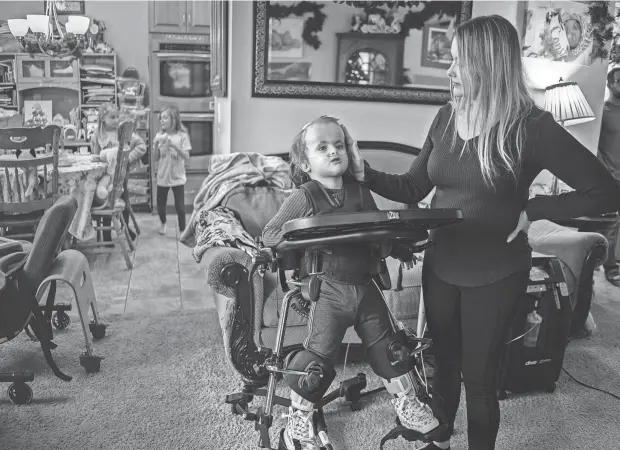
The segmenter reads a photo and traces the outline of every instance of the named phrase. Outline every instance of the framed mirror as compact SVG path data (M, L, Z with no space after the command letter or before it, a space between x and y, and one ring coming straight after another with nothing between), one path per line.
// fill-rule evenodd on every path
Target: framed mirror
M455 26L471 17L472 1L341 1L335 0L318 2L264 1L254 2L254 50L252 97L271 97L434 104L443 104L450 100L449 81L446 72L451 62L451 39Z

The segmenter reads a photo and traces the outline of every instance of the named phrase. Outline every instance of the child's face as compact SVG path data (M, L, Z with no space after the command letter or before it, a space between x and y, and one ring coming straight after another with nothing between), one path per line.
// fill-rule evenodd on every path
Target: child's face
M172 119L170 113L167 111L163 111L160 115L160 126L162 130L163 131L167 131L171 129L172 127Z
M106 128L111 129L116 128L118 124L118 113L115 111L108 111L104 116L103 123Z
M306 154L308 162L308 173L312 179L331 178L337 178L342 176L347 170L349 160L345 143L345 136L343 130L338 124L331 122L325 123L316 123L308 127L305 133Z
M581 40L582 36L581 26L575 19L570 19L565 22L564 25L568 41L571 49L575 49L579 44Z

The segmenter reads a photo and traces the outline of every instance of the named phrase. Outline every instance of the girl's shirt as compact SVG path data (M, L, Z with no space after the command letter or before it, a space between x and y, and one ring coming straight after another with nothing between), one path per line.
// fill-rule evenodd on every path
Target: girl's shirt
M185 162L178 152L167 145L159 145L159 150L154 153L156 156L158 152L157 185L164 187L172 187L186 184L186 177ZM191 151L191 143L187 132L178 132L174 134L168 134L167 136L171 143L183 151L187 152ZM159 131L155 137L154 142L159 138L165 137L166 133Z
M114 147L118 148L118 142L116 132L110 133L104 133L100 134L98 129L91 137L91 152L96 155L100 154L102 150ZM131 138L130 145L131 152L129 156L129 163L130 165L136 162L145 154L147 149L144 141L138 134L133 133Z

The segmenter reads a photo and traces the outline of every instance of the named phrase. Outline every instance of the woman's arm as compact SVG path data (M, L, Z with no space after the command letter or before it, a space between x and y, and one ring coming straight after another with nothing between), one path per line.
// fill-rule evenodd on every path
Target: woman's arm
M423 199L431 192L434 187L428 175L427 167L429 158L434 146L432 138L438 123L440 115L444 113L442 108L437 114L431 126L425 142L419 154L414 160L408 172L401 174L389 174L373 169L366 163L363 171L364 177L363 183L368 188L378 194L390 200L407 204L414 204Z
M378 194L390 200L407 204L414 204L423 199L431 192L434 187L428 176L427 168L428 160L433 148L433 144L429 135L420 153L414 160L408 172L401 174L390 174L378 171L366 165L364 171L364 185Z
M620 184L594 155L561 126L554 119L550 113L544 113L539 119L537 140L532 155L535 162L543 169L548 170L554 175L575 190L571 192L550 196L538 196L529 200L526 207L526 211L529 221L544 219L562 219L573 218L588 215L596 215L620 210Z
M286 198L278 212L268 223L265 227L262 234L263 244L267 247L275 247L283 241L283 237L282 226L287 222L299 218L307 217L313 214L312 208L304 191L300 189L295 189L290 196Z
M137 134L133 133L131 138L130 145L129 163L131 164L135 162L143 156L146 152L146 144L142 138Z

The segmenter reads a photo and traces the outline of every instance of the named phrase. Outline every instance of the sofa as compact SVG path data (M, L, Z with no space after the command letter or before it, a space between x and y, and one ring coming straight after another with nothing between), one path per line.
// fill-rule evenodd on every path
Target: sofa
M227 359L241 376L246 387L264 385L267 380L265 374L258 374L256 368L267 355L262 349L274 348L280 303L285 294L275 274L268 271L254 273L251 287L248 274L252 266L252 256L234 247L215 247L207 249L203 256L209 285L213 288ZM582 332L590 309L594 271L605 259L608 243L599 233L583 233L543 220L533 223L528 234L533 251L558 257L564 270L574 312L573 333ZM272 186L237 186L221 200L220 205L232 211L247 232L254 238L260 238L262 229L278 209L289 192ZM389 257L387 263L393 288L383 293L393 316L411 330L416 329L421 291L421 263L410 269L402 269L398 260ZM420 149L390 142L363 141L358 143L363 156L371 167L390 173L402 173L409 168ZM288 314L284 345L286 352L298 348L306 336L306 319L293 310ZM428 207L431 195L417 205L407 205L394 202L374 194L378 208L392 210L413 207ZM344 344L358 344L360 340L351 327L345 335ZM343 346L348 352L349 359L355 359L352 350L363 356L358 345ZM287 160L288 156L282 153L281 158Z

